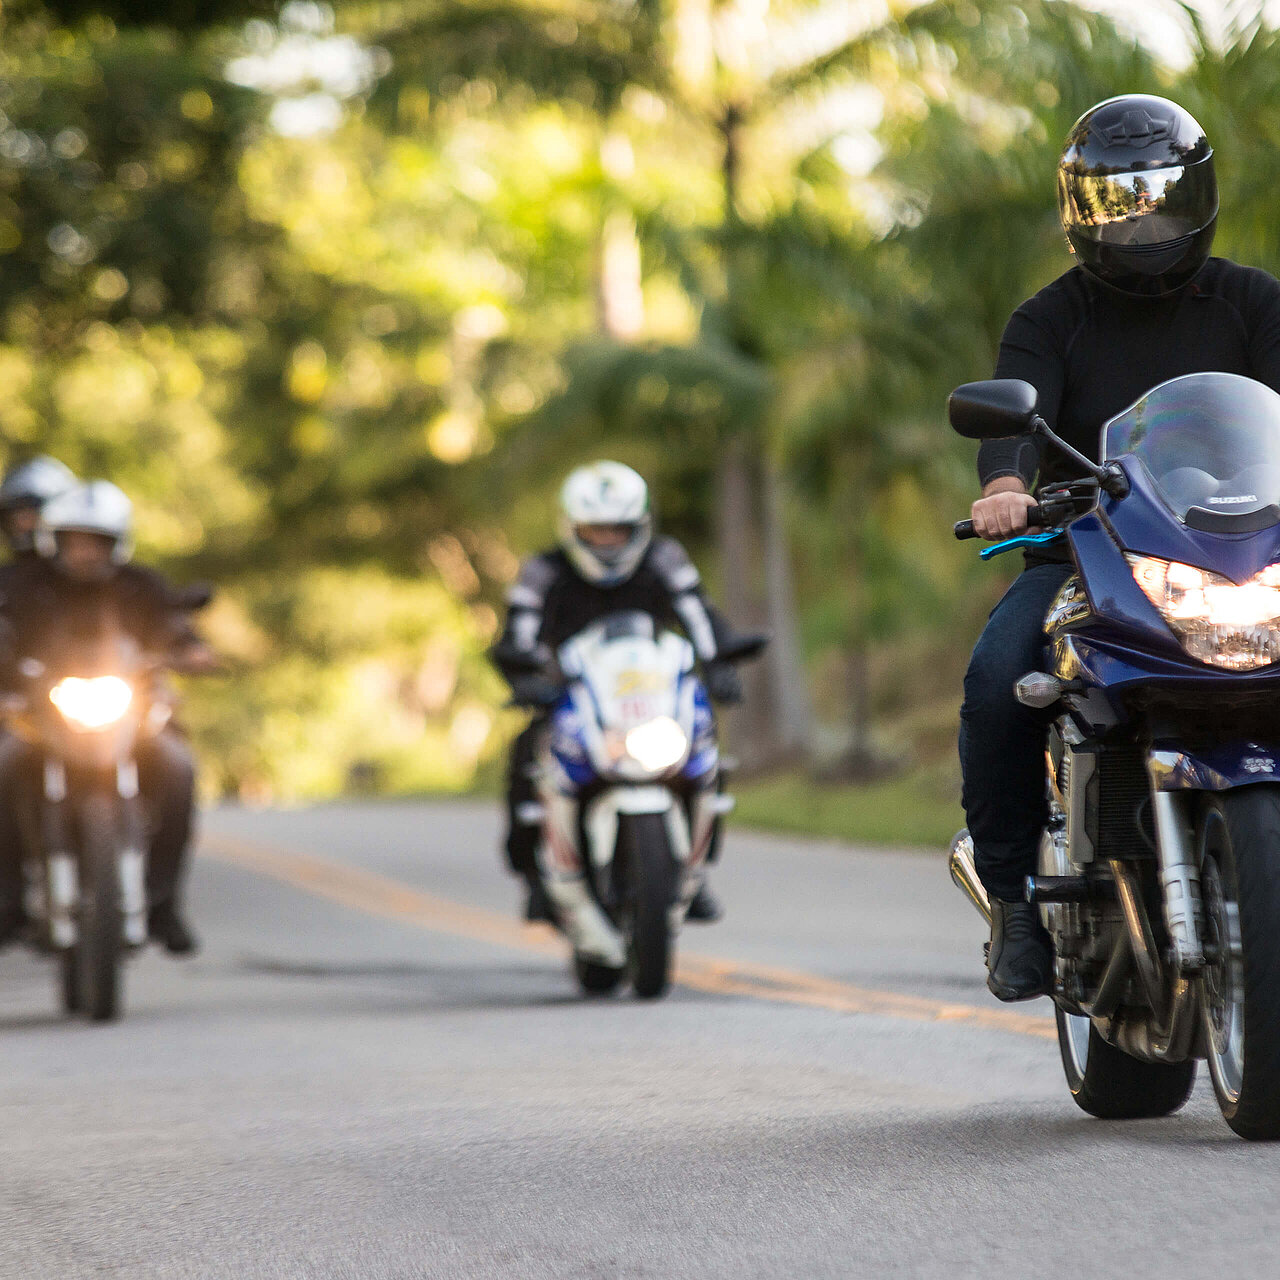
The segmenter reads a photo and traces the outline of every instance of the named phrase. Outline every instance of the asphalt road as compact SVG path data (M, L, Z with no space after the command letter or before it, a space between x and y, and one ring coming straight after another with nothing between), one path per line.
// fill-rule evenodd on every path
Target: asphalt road
M126 1019L108 1027L65 1022L54 1008L52 973L27 954L0 955L0 1276L28 1280L92 1277L396 1277L715 1278L1145 1276L1276 1277L1280 1147L1243 1144L1222 1124L1205 1080L1184 1112L1167 1120L1107 1125L1079 1114L1064 1089L1046 1004L1001 1008L981 986L979 920L947 882L941 857L861 851L733 832L715 880L730 914L719 926L686 930L681 984L665 1002L578 999L557 940L514 923L515 887L496 870L496 813L474 805L383 805L286 812L223 811L208 815L191 897L206 949L190 963L148 954L130 968Z

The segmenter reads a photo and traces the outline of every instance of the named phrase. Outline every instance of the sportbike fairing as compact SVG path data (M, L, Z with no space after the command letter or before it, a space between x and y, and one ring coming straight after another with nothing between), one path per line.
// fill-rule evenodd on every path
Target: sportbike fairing
M1119 463L1130 483L1125 497L1104 497L1097 511L1075 520L1066 533L1087 592L1091 619L1071 620L1065 630L1087 632L1080 645L1098 650L1097 683L1112 686L1167 678L1204 680L1222 672L1263 674L1280 661L1280 395L1239 375L1210 373L1185 376L1160 385L1106 425L1101 439L1105 457Z
M612 614L565 643L559 651L560 668L572 683L553 713L551 751L570 788L584 786L598 779L626 782L652 781L678 772L686 779L700 778L716 767L716 751L710 704L694 672L695 654L689 642L669 631L657 633L652 619L644 613Z
M1103 454L1122 468L1131 486L1123 497L1103 496L1097 509L1072 521L1066 534L1079 575L1068 580L1046 619L1055 674L1075 687L1066 697L1077 725L1091 737L1104 736L1141 715L1155 731L1151 747L1172 754L1157 783L1159 790L1218 790L1271 778L1280 747L1280 546L1280 395L1235 374L1196 374L1165 382L1105 426ZM1206 512L1235 507L1243 511L1216 520Z

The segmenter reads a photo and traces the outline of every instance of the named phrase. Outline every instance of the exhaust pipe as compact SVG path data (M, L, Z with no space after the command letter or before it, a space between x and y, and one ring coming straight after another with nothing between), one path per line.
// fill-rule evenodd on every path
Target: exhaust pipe
M967 829L962 829L954 838L951 845L948 865L951 879L990 925L991 913L988 895L977 874L974 861L974 847Z

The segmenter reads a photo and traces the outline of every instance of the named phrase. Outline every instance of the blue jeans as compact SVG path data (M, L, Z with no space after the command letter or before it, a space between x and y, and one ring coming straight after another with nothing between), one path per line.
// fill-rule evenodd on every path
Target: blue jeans
M976 869L990 896L1006 901L1022 901L1024 876L1035 872L1041 833L1047 819L1044 764L1046 731L1053 714L1026 708L1017 702L1012 689L1017 679L1031 670L1043 669L1045 640L1042 623L1054 598L1073 569L1069 564L1043 564L1027 568L1013 583L992 612L973 653L965 678L959 744L963 784L962 800L975 849Z

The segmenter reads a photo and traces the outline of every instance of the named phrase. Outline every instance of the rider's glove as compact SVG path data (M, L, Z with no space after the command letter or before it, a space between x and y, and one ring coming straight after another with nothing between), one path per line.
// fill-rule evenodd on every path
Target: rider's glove
M743 697L743 688L741 680L733 665L724 661L711 661L705 665L704 680L708 693L714 701L728 705L734 705L740 703Z
M524 707L543 708L554 706L564 694L565 689L563 684L544 675L536 674L528 674L515 677L511 683L513 703Z

